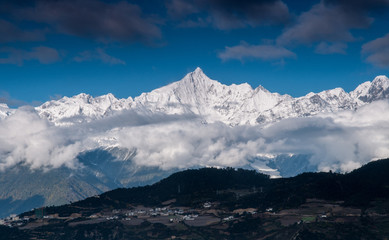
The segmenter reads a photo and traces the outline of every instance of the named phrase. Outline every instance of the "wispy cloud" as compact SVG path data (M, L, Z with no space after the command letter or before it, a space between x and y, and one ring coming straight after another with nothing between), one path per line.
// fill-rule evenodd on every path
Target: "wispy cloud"
M7 55L4 57L0 57L0 64L13 64L17 65L22 66L25 61L35 60L43 64L49 64L57 62L61 60L60 55L56 49L44 46L38 46L40 47L35 47L30 50L25 50L7 47L0 48L0 56Z
M267 44L261 45L250 45L244 42L239 45L231 47L226 47L224 51L220 52L218 56L224 61L228 60L235 59L242 61L246 59L260 59L265 61L269 61L280 60L287 58L294 58L296 57L295 53L294 53L289 50L285 48L280 46Z
M97 50L91 51L85 51L81 52L78 56L74 57L74 61L78 62L95 61L100 61L107 64L114 65L125 65L126 63L122 60L114 57L106 53L104 49L100 48L95 49Z
M369 28L374 19L369 16L370 13L380 11L389 7L389 2L384 0L376 0L368 1L360 0L354 1L332 0L323 0L307 11L298 16L296 23L287 28L277 39L277 43L284 46L301 44L310 45L319 43L315 51L321 54L340 53L344 53L346 43L357 40L350 30Z
M374 65L385 68L389 67L389 33L384 36L376 39L367 43L362 46L362 54L366 56L366 60Z
M356 38L350 33L350 29L355 28L364 28L369 26L371 20L365 16L357 17L350 10L350 12L337 5L327 5L322 2L314 6L308 11L299 16L296 24L286 30L276 41L280 44L285 45L297 43L298 44L309 44L317 42L326 41L332 42L335 41L352 41Z
M17 9L14 14L21 18L40 23L45 23L54 28L57 32L106 42L109 41L130 42L137 41L147 43L152 43L155 39L159 39L161 35L160 29L157 25L158 20L150 16L146 16L138 5L132 4L125 1L108 3L104 1L96 0L76 0L66 1L62 0L56 1L51 1L37 0L34 6Z
M45 31L43 30L33 30L27 31L20 28L11 22L0 19L0 42L2 43L19 41L22 42L41 41L45 40Z
M216 28L224 30L230 29L243 28L249 26L255 26L267 24L284 24L289 21L290 16L288 6L280 0L262 0L258 1L252 0L239 1L205 0L196 1L192 0L169 0L167 3L168 14L174 18L190 24L182 24L182 26L199 26L205 23Z

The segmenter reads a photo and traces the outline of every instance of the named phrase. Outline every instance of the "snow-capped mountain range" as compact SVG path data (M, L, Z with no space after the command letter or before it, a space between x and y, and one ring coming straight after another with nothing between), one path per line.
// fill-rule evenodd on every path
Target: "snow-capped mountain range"
M201 69L197 68L196 70L186 75L183 79L134 98L118 99L111 94L95 97L82 93L72 97L63 97L62 99L49 101L35 108L42 118L46 118L57 125L70 125L80 122L90 121L112 115L120 111L130 109L143 114L163 113L168 114L194 114L201 117L206 122L215 122L219 121L232 126L247 124L254 125L274 122L287 118L312 116L321 113L355 109L372 101L389 98L389 79L385 76L377 76L372 82L368 81L358 86L355 90L348 93L341 88L337 88L316 93L310 93L302 97L294 98L288 95L282 95L270 92L261 86L254 89L247 83L227 86L206 76ZM9 108L4 104L0 104L0 118L4 118L10 115L14 110Z
M179 169L203 167L239 167L251 169L277 177L288 177L309 171L332 170L349 171L373 159L389 156L387 148L389 132L387 128L389 107L388 102L375 100L389 99L389 79L385 76L378 76L371 82L365 82L349 93L340 88L310 94L297 98L270 92L261 86L254 89L248 84L226 86L206 76L198 67L179 81L133 98L117 99L111 94L95 97L83 93L75 96L49 101L35 108L36 113L29 108L11 109L6 104L0 104L0 127L2 148L0 152L0 203L0 217L15 212L20 212L44 205L55 205L77 200L119 187L129 187L152 183ZM308 118L323 113L335 113L346 110L342 116L328 121L323 118ZM144 121L157 124L162 119L161 124L142 125ZM334 125L334 119L345 122ZM180 122L184 117L189 116L185 121ZM78 124L91 122L87 125Z

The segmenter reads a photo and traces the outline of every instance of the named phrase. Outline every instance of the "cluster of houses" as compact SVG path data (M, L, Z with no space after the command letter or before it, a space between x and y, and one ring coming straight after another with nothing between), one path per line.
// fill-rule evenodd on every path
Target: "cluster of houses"
M184 214L184 210L180 209L171 209L164 207L162 208L154 208L146 210L140 209L136 210L132 210L125 214L130 217L133 216L161 216L178 215L182 215Z
M103 217L107 220L114 220L121 219L129 221L133 218L138 218L161 217L170 217L170 222L190 221L194 220L199 216L197 212L193 209L189 210L185 210L177 208L178 209L172 209L164 207L161 208L157 207L158 208L144 209L120 210L114 209L111 214L106 214L103 216L100 214L94 214L88 217L92 219L95 218L103 218Z
M209 202L205 202L203 205L204 208L211 208L212 206L213 205Z
M123 220L130 221L137 218L142 219L142 218L159 217L166 217L171 223L176 222L188 221L192 221L196 220L203 211L199 210L182 208L157 207L155 208L139 208L127 210L120 209L115 209L110 212L102 212L90 215L88 218L92 220L93 219L118 220ZM21 218L15 214L13 214L8 217L4 219L0 219L0 225L3 225L11 227L18 227L27 224L31 219L28 217ZM59 217L58 214L49 215L45 214L45 208L40 208L35 210L35 217L32 219L48 219L55 218L67 220L81 217L83 215L80 213L74 213L68 217ZM249 214L254 214L256 213L254 209L239 209L242 211L234 211L234 214L238 214L241 215L243 211ZM205 211L208 215L208 210L214 206L211 202L206 202L201 205ZM226 222L234 220L234 216L229 216L227 217L221 219ZM273 211L270 207L267 211Z
M15 214L11 214L11 215L3 219L0 219L0 225L11 227L20 226L26 223L30 220L28 217L21 218Z
M234 220L234 217L233 216L230 216L223 218L223 221L227 222L230 221Z
M198 217L198 213L193 210L184 210L179 208L175 209L164 207L158 207L156 208L146 209L120 210L116 209L109 213L104 214L100 213L90 215L89 218L91 219L104 218L107 220L118 220L118 219L130 221L133 218L145 218L162 216L163 217L169 217L170 222L174 222L189 221L194 220ZM15 214L11 214L10 216L0 220L0 225L12 227L18 227L27 224L31 219L28 217L21 218ZM54 215L46 215L42 209L38 209L35 214L36 219L59 218L58 214ZM210 203L206 203L206 208L210 208ZM75 218L74 214L68 218L72 219ZM61 217L61 219L66 219L66 217Z

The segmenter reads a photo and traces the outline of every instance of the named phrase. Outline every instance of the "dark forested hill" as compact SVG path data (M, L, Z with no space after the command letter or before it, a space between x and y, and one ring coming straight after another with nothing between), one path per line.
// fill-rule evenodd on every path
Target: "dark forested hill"
M45 238L50 235L54 239L98 239L100 235L102 239L124 239L128 238L141 239L170 239L178 236L182 239L217 239L249 239L253 238L276 239L331 239L335 237L341 239L379 239L389 233L389 159L372 162L347 174L331 173L306 173L290 178L271 179L267 176L254 171L229 168L225 169L207 168L178 172L150 186L118 189L71 204L55 207L48 207L39 211L48 218L38 219L36 211L24 213L19 217L28 217L28 220L17 225L12 222L13 228L0 228L0 232L8 236L28 236L28 238Z

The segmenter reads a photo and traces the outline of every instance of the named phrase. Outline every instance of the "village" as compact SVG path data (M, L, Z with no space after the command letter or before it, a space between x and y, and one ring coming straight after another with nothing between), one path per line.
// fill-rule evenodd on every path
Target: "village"
M58 214L45 214L45 209L43 208L35 209L34 215L22 217L22 218L14 214L4 219L0 219L0 225L11 227L17 227L23 229L30 229L49 224L51 222L57 221L68 222L70 226L75 226L81 224L93 224L101 222L116 220L125 222L130 225L137 225L147 220L147 221L155 223L157 222L169 225L177 223L184 222L189 225L200 226L205 226L217 223L221 221L230 221L235 218L232 216L227 216L222 219L212 207L211 202L204 202L202 209L191 209L187 207L175 207L173 208L169 206L165 207L148 208L143 206L136 206L135 208L127 209L114 209L110 211L104 211L93 214L89 216L83 216L82 212L78 213L73 213L69 216L61 216Z
M255 218L260 218L266 221L275 221L284 226L294 224L307 223L321 221L337 221L350 222L358 220L361 214L361 210L353 208L345 208L340 206L340 202L336 203L329 203L321 200L309 199L307 203L296 209L287 209L279 211L275 211L270 207L263 211L254 208L240 209L229 211L218 208L218 202L206 202L202 204L201 208L178 207L174 207L170 205L152 208L141 206L137 206L127 209L120 209L104 210L87 216L81 211L78 213L73 213L68 216L61 216L57 213L53 214L46 214L44 208L35 209L33 215L21 217L13 214L4 219L0 219L0 225L22 229L33 229L38 227L60 222L65 223L71 226L100 223L110 221L119 221L126 225L139 225L146 221L152 223L160 223L170 227L180 223L195 227L201 227L227 223L233 221L240 221L249 215Z

